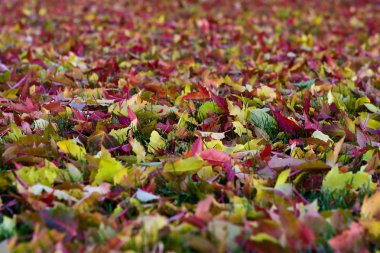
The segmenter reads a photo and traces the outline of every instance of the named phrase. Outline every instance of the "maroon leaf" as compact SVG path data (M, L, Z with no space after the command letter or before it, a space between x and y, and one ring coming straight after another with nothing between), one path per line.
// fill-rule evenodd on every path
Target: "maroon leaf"
M274 116L278 122L278 124L281 130L293 136L299 136L300 134L301 128L294 122L293 121L286 118L280 113L276 111L272 110L272 112Z
M218 96L212 92L211 91L211 95L213 99L218 106L219 107L226 113L228 113L229 112L228 107L227 101L226 98L225 98Z
M261 151L260 158L263 159L264 159L270 156L272 149L271 151L271 146L269 145L268 144L262 152Z

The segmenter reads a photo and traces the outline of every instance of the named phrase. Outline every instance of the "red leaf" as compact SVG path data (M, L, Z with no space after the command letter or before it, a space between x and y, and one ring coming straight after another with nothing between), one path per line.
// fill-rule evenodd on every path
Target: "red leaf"
M53 205L54 198L54 194L55 190L52 191L48 194L47 195L40 198L39 200L43 202L48 206L52 207Z
M307 115L306 114L304 110L303 114L305 122L305 129L308 130L322 130L322 127L318 122L314 121L314 123L308 119Z
M203 87L199 85L197 88L200 91L195 92L191 92L187 94L182 98L185 100L191 100L189 99L196 100L205 100L210 98L209 92Z
M85 121L86 119L84 113L76 110L77 109L71 108L72 111L74 115L76 121Z
M210 195L203 200L198 203L196 208L195 215L200 218L207 221L208 220L212 219L212 213L211 215L210 210L213 200L213 199Z
M269 145L268 144L262 152L261 151L260 158L263 159L264 159L268 157L269 156L270 156L272 149L271 151L271 146Z
M364 229L360 224L356 222L352 222L348 230L343 231L342 233L328 240L329 244L334 251L335 252L369 252L365 250L364 245L359 242L362 242L364 233Z
M231 158L225 153L212 148L213 149L208 149L200 153L201 158L209 162L210 164L215 165L219 165L231 161Z
M26 79L27 79L28 75L26 75L18 81L14 86L10 86L8 85L11 89L15 89L22 85Z
M191 156L195 156L197 154L202 152L203 150L203 144L202 139L203 138L199 137L198 138L192 145L190 149L190 154Z
M209 98L209 96L204 94L200 92L193 92L186 94L183 98L183 100L205 100Z
M310 108L311 96L312 95L311 92L308 92L307 98L306 96L303 100L304 104L303 112L304 111L306 113L308 113Z
M195 226L201 229L205 228L206 226L204 220L199 217L198 217L194 215L195 216L186 217L182 218L181 221L182 223L186 222Z
M291 120L288 119L283 116L278 112L274 111L272 111L275 118L277 119L280 129L285 132L293 136L298 136L300 133L301 129L296 123Z
M212 92L211 91L211 95L213 99L218 106L219 107L225 112L227 113L229 112L228 107L227 100L225 98L218 96Z
M30 113L38 110L38 106L35 105L37 104L33 102L30 98L26 98L26 100L24 104L13 104L12 102L12 107L17 111L26 113Z
M43 105L44 108L48 110L53 114L56 114L60 112L64 112L66 111L64 107L63 108L59 102L50 102L49 104Z
M40 65L39 66L46 70L47 69L47 65L40 59L32 59L28 61L32 64Z
M132 111L128 105L128 109L127 107L128 111L128 116L130 119L132 121L136 119L137 119L137 117L133 111L133 109Z

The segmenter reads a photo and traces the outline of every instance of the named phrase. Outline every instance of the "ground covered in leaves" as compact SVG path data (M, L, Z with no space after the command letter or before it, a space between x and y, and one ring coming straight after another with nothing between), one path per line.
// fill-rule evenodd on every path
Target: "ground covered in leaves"
M14 0L0 2L0 247L1 251L24 252L320 252L374 252L380 249L380 193L378 180L380 175L380 5L370 1L180 1Z

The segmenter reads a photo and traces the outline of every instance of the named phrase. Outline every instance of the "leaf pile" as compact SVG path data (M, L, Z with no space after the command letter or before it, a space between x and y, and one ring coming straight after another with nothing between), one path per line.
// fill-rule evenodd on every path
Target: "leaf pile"
M0 6L0 236L0 249L15 252L353 252L374 252L380 249L380 149L380 6L374 1L213 1L175 1L15 0L2 2Z

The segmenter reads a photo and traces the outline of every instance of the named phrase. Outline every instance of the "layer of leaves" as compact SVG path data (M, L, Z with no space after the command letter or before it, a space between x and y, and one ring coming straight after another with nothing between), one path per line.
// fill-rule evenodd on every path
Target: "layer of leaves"
M380 195L378 187L380 160L380 27L379 5L373 1L226 1L148 1L106 0L102 1L14 0L0 3L0 251L23 252L361 252L380 251Z

